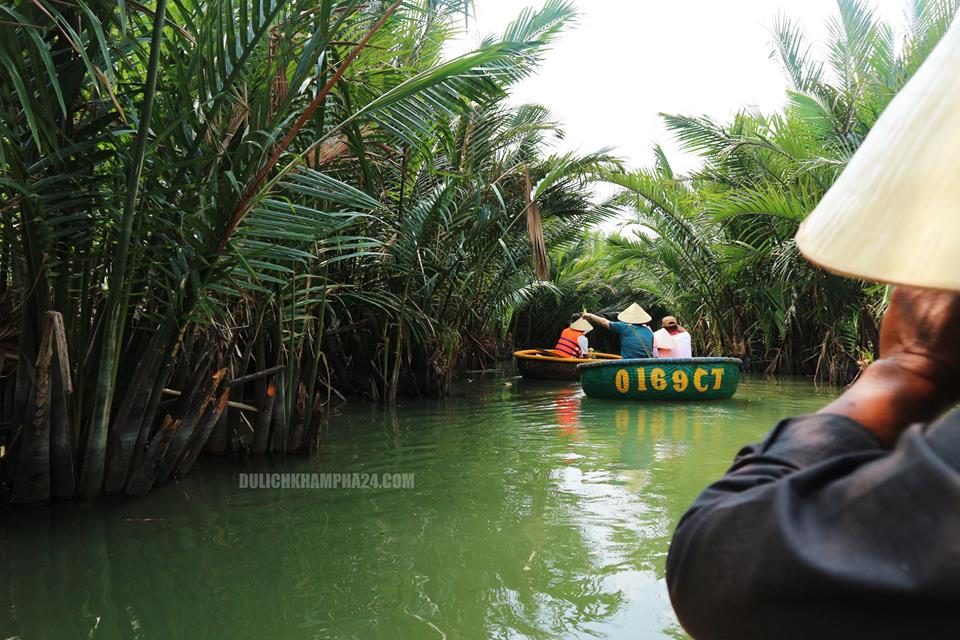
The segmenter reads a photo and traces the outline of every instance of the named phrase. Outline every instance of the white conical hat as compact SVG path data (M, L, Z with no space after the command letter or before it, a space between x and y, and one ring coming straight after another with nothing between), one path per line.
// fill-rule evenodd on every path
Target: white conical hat
M654 332L654 348L672 349L676 347L676 342L675 340L668 330L662 328Z
M925 62L889 104L839 178L800 228L796 239L801 252L814 263L841 274L874 281L960 291L960 267L955 263L960 255L960 23L956 20Z
M577 320L569 325L570 328L576 330L581 331L585 333L592 331L593 327L585 318L582 317Z
M650 322L652 318L644 309L634 302L626 309L618 314L618 320L626 323L635 324L642 324Z

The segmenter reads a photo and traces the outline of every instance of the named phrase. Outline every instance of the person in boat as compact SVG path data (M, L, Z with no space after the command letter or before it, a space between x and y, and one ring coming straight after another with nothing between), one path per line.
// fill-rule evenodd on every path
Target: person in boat
M610 321L600 316L586 312L582 316L589 321L617 334L620 338L620 354L622 358L649 358L657 356L653 332L648 325L652 318L644 309L634 302L629 307L618 314L618 321Z
M680 325L675 317L671 316L665 316L661 322L662 328L655 335L662 333L670 337L671 346L669 348L658 345L658 357L665 358L692 358L692 342L690 334Z
M579 314L573 314L570 319L569 324L562 332L554 349L558 356L566 358L589 358L589 344L586 334L592 331L593 327L588 321Z
M799 229L796 246L810 261L836 273L867 281L895 283L879 331L879 355L840 396L812 415L783 419L761 442L741 448L725 476L704 490L678 523L666 561L666 583L679 621L696 640L956 638L960 592L960 414L955 408L960 399L960 218L957 214L960 122L955 106L958 92L944 92L944 83L960 78L960 25L954 24L909 82L888 105L843 172Z

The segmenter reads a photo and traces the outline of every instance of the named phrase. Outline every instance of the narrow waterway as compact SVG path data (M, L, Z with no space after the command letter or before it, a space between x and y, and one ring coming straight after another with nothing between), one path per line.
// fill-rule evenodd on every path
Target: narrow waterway
M644 404L584 399L578 385L489 377L463 382L455 395L439 401L407 401L392 410L357 404L342 407L330 419L319 454L309 458L203 461L191 476L137 500L114 498L84 506L65 504L25 511L0 511L0 638L304 638L685 638L671 612L663 578L667 546L673 526L702 487L723 472L741 445L761 438L780 417L812 411L837 393L805 382L745 378L734 400L716 403ZM319 488L310 485L358 481L400 484L400 488ZM242 484L272 483L276 477L249 474L283 473L300 488L243 488Z

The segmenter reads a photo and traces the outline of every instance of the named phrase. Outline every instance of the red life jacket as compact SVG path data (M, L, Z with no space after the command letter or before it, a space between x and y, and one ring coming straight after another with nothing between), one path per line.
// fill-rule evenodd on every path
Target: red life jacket
M580 347L577 339L585 333L571 328L567 326L562 332L557 344L554 348L560 357L577 358L581 357Z

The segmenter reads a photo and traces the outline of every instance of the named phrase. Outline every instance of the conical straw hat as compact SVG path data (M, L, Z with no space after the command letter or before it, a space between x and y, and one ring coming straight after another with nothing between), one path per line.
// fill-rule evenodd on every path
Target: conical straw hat
M662 328L654 332L654 347L661 349L672 349L676 347L676 342L675 340L668 330Z
M633 303L626 309L618 314L618 320L626 323L635 324L643 324L651 321L651 316L641 307L637 304Z
M812 262L840 274L881 282L960 291L960 266L956 263L960 252L960 23L956 20L922 66L889 104L843 172L813 212L801 226L796 239L801 252Z
M576 330L581 331L585 333L592 331L593 327L586 319L581 317L577 320L569 325L570 328Z

